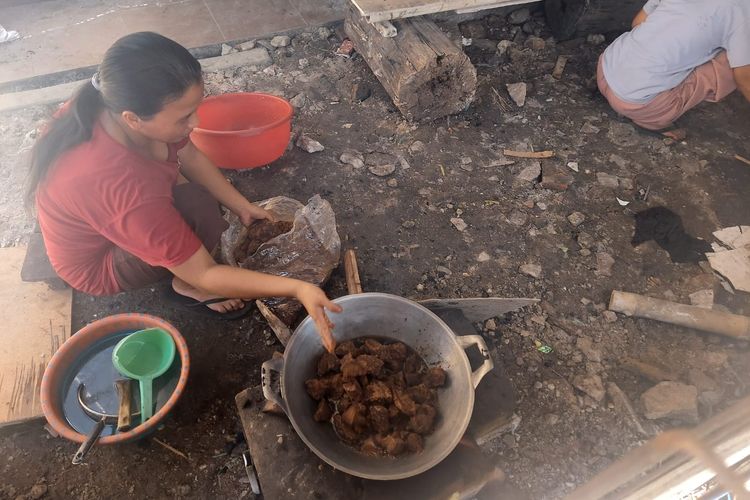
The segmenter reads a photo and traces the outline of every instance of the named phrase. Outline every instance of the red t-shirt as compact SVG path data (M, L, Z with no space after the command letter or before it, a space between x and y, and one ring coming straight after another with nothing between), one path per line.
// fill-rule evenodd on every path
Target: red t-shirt
M153 266L170 267L182 264L200 248L201 242L174 206L172 191L178 177L177 151L188 141L169 145L169 157L166 162L147 158L117 142L97 122L90 140L64 153L59 157L38 189L36 198L38 218L51 264L61 278L77 289L93 295L108 295L121 291L113 270L113 249L119 247Z

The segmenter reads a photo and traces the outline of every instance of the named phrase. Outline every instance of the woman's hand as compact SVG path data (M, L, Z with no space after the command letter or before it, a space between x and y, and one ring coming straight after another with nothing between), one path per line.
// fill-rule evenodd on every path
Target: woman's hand
M335 349L336 344L331 331L334 326L326 314L325 309L337 313L341 312L342 308L328 299L324 292L318 287L303 281L297 291L296 298L301 302L315 323L323 344L328 352L333 353Z
M267 220L271 222L275 222L275 219L271 213L260 207L250 202L248 202L237 214L241 221L246 226L250 226L256 221L263 220Z

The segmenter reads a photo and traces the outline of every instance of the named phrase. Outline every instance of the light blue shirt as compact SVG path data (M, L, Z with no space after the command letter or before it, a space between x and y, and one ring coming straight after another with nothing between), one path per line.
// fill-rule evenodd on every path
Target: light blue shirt
M646 103L662 92L676 87L697 67L714 58L722 49L726 50L731 68L750 65L750 0L648 0L643 9L648 15L647 19L631 31L620 36L605 51L603 57L603 70L606 81L615 94L623 100L632 103Z

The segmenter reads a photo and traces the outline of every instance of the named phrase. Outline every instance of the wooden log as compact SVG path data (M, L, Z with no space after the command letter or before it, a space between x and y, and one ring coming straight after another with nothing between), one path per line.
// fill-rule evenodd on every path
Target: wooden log
M577 36L595 33L620 33L630 30L632 20L644 5L645 0L545 0L545 12L548 25L557 39L564 40Z
M421 18L393 21L398 33L395 37L387 38L382 36L373 25L357 14L350 12L345 23L345 31L404 117L410 120L432 120L459 112L468 107L475 97L477 82L476 70L466 55L431 21Z
M609 307L611 311L620 312L627 315L650 319L701 330L742 340L750 340L750 317L744 316L666 301L632 293L623 292L614 290L611 295Z

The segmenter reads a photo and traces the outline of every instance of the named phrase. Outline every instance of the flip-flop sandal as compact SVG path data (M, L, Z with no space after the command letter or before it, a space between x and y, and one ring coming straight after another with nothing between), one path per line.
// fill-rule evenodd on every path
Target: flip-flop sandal
M230 321L239 319L245 316L249 313L253 306L252 302L245 302L243 308L236 310L222 313L209 308L208 305L223 302L230 299L224 298L216 298L200 301L180 294L174 291L170 285L165 291L164 296L166 300L174 305L180 306L186 310L211 318Z
M687 134L685 130L681 127L674 123L671 125L662 129L656 130L650 130L639 126L633 123L640 131L648 135L662 139L670 139L677 142L681 141L687 138ZM684 135L678 139L673 138L666 135L664 133L673 132L677 132L679 131L683 132Z

